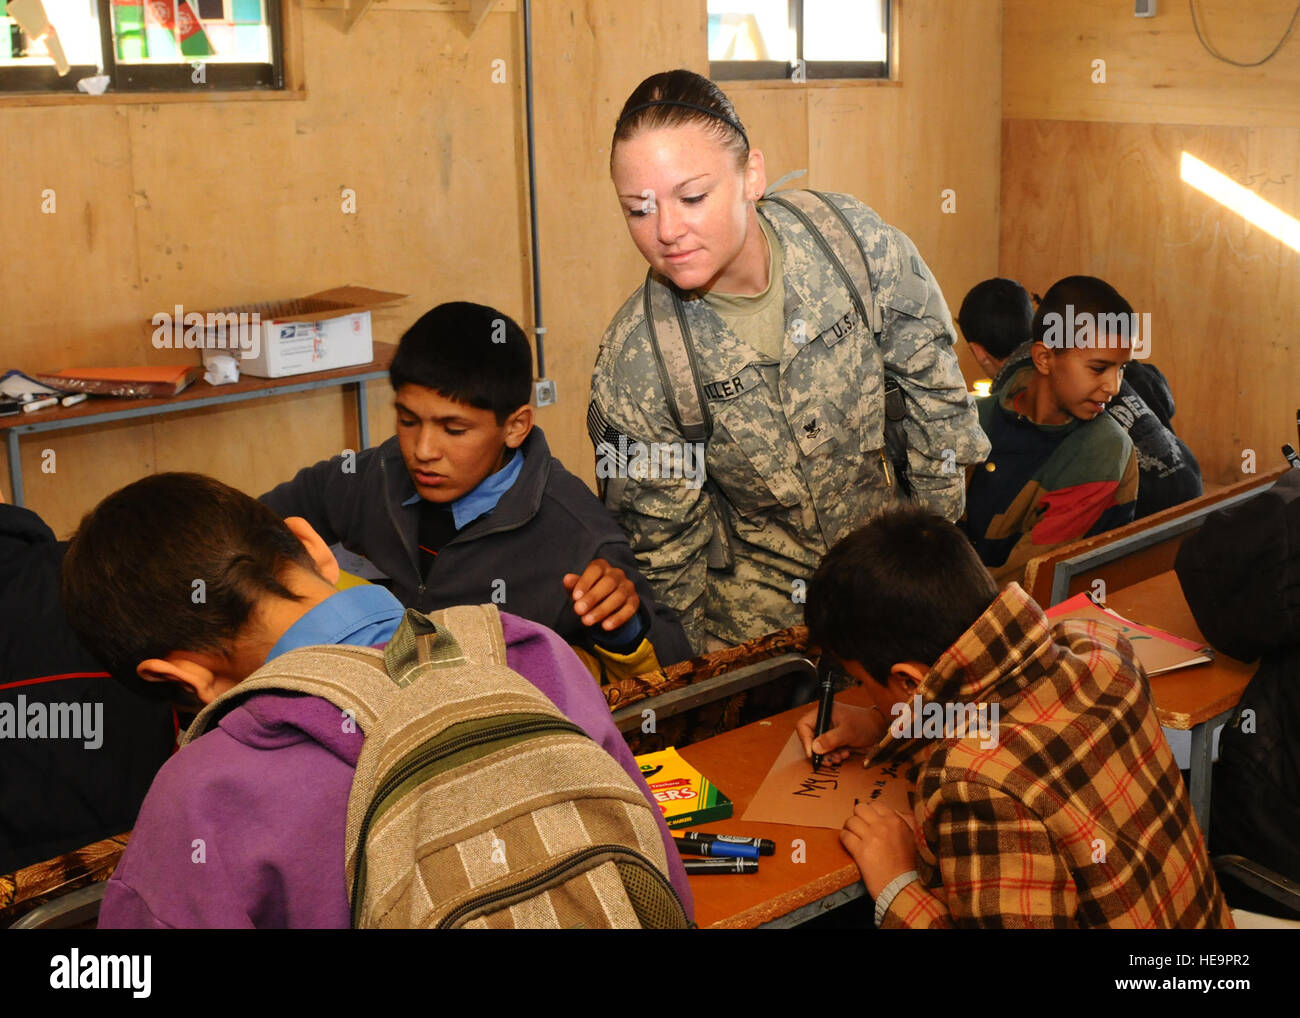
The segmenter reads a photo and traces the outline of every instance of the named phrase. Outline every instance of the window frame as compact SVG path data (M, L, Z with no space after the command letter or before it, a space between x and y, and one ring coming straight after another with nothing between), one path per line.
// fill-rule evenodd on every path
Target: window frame
M196 93L212 93L224 95L283 93L293 89L286 73L286 12L293 0L263 0L270 37L271 63L246 63L206 62L199 58L173 64L118 64L113 38L112 0L95 0L99 18L100 45L104 60L103 73L111 79L106 91L95 99L172 95L182 97ZM90 98L76 88L76 82L84 77L101 73L96 65L72 65L68 73L60 78L54 66L43 64L32 67L0 66L0 100L58 96L75 96ZM204 82L193 81L193 68L201 62L204 66Z
M804 0L788 0L789 26L795 31L796 47L796 61L803 66L806 81L855 79L892 80L895 70L894 60L897 25L895 18L897 0L882 0L882 17L886 40L886 55L884 61L816 61L804 60ZM767 60L709 60L709 76L716 81L762 81L789 80L796 66L783 61Z

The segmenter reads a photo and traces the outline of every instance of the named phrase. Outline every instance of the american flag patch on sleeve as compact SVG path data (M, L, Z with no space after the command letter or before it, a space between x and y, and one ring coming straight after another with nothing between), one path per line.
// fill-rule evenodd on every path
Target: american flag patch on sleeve
M628 438L611 424L601 409L597 401L592 400L589 405L587 420L588 431L598 458L608 457L613 459L620 471L619 476L623 476L626 470L627 460Z

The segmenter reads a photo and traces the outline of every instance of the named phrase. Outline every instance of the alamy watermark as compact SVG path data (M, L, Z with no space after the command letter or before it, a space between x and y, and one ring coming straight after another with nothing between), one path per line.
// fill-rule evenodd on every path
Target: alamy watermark
M691 487L699 490L706 480L704 444L683 442L649 443L629 439L620 433L617 444L605 440L596 445L596 477L602 479L616 478L681 480Z
M1147 312L1140 314L1075 312L1073 304L1067 304L1064 315L1054 311L1046 313L1043 318L1044 331L1042 342L1050 349L1131 349L1133 358L1144 359L1150 355L1151 333L1151 314Z
M894 718L889 729L891 736L896 739L910 738L949 739L978 736L982 750L998 746L999 736L1000 705L995 703L950 702L944 705L936 701L925 702L918 693L911 701L893 704L890 713Z
M192 349L228 351L239 350L244 359L257 358L260 353L262 329L260 312L185 312L182 305L175 305L172 312L163 311L152 316L151 323L154 327L151 344L157 349Z
M73 947L68 954L55 954L50 961L51 970L49 984L52 989L117 989L130 990L134 999L148 998L151 993L151 955L105 955L89 953L82 955L78 948Z
M82 740L84 749L94 750L101 747L103 740L103 703L47 703L43 701L28 702L24 695L18 694L15 703L0 703L0 739L63 739Z

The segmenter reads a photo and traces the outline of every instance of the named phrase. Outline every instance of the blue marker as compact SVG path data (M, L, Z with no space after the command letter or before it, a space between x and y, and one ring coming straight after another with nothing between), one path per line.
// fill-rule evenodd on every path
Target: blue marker
M680 836L680 840L702 843L724 842L733 844L752 845L758 849L760 856L767 856L774 855L776 847L775 842L769 839L761 838L755 838L725 834L717 834L708 832L684 831Z
M761 854L758 846L723 842L699 842L692 840L673 838L680 854L728 858L757 860Z

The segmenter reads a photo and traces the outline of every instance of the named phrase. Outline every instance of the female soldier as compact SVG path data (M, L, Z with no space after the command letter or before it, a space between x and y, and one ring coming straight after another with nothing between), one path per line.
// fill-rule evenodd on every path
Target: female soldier
M679 69L649 77L628 97L614 132L610 170L633 242L651 267L645 282L618 311L604 336L594 371L588 418L605 504L619 519L657 596L677 610L697 653L799 623L804 585L828 547L887 504L908 494L952 521L964 511L964 464L979 463L989 451L952 349L952 321L938 285L908 238L852 197L787 190L768 200L763 155L753 149L729 99L712 82Z

